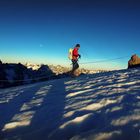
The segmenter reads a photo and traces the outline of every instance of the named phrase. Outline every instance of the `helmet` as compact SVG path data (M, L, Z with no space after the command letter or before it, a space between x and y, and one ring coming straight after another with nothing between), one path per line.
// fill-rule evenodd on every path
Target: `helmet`
M80 47L80 44L76 44L75 48L76 47Z

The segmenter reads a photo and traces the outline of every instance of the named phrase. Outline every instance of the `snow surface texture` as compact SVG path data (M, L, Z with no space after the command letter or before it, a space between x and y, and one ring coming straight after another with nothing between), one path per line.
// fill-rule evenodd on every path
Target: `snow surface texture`
M140 73L140 69L134 69L132 70L124 70L91 75L82 76L74 79L68 78L50 81L23 86L0 90L0 140L140 140Z

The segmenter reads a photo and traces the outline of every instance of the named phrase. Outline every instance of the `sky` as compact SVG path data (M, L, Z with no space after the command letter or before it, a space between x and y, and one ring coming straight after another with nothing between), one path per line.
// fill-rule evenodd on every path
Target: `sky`
M140 2L137 0L1 0L0 3L0 58L2 61L11 63L16 62L26 63L27 62L41 64L48 64L61 65L71 67L71 62L68 58L68 52L69 48L73 48L78 42L81 46L79 52L81 54L81 58L79 62L81 68L98 69L120 69L127 68L127 63L130 58L132 54L138 54L140 57ZM121 59L117 59L113 61L109 61L101 62L101 61L113 59L121 57L125 57ZM92 63L86 63L87 62L94 62Z

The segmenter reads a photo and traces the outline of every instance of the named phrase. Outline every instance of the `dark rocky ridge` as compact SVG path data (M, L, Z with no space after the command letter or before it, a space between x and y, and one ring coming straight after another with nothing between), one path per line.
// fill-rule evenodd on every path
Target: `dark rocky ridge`
M2 63L2 61L0 61L0 88L4 88L8 87L21 85L26 84L28 84L36 82L44 81L53 79L57 79L62 78L70 76L69 75L70 68L60 66L59 64L58 66L48 65L30 64L28 63L24 65L20 63L17 64L13 63ZM104 72L102 71L94 71L83 69L79 69L78 72L80 74L91 74L99 72Z

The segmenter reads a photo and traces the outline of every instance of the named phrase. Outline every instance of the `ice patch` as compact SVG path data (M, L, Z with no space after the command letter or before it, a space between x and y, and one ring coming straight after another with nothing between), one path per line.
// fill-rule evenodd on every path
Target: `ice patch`
M23 113L15 115L12 120L13 121L5 125L3 129L1 130L4 131L11 129L14 129L18 127L21 127L30 125L31 120L35 112L34 111L30 111L30 112Z
M122 117L116 120L114 120L110 123L114 126L122 126L127 124L128 122L133 121L140 121L140 115L134 115L130 116Z
M81 110L94 110L94 111L102 108L103 107L108 106L106 105L112 104L117 102L117 100L112 100L106 99L108 100L102 100L102 101L98 103L94 103L80 109Z
M30 121L26 120L28 121L17 122L13 122L6 124L2 130L3 131L9 130L10 129L14 129L18 127L27 126L30 124Z
M77 91L79 92L70 93L65 97L69 98L67 97L72 97L86 92L90 92L94 90L92 89L87 89L89 90Z
M72 116L75 112L76 111L71 111L69 112L65 114L64 113L64 118Z
M114 135L119 135L123 132L119 131L115 131L111 132L107 133L108 132L104 133L101 133L95 136L95 139L98 140L107 140L111 139Z
M81 123L82 122L90 116L93 114L91 113L85 115L78 117L77 117L74 119L65 123L58 128L63 129L67 126L72 124L73 123Z

